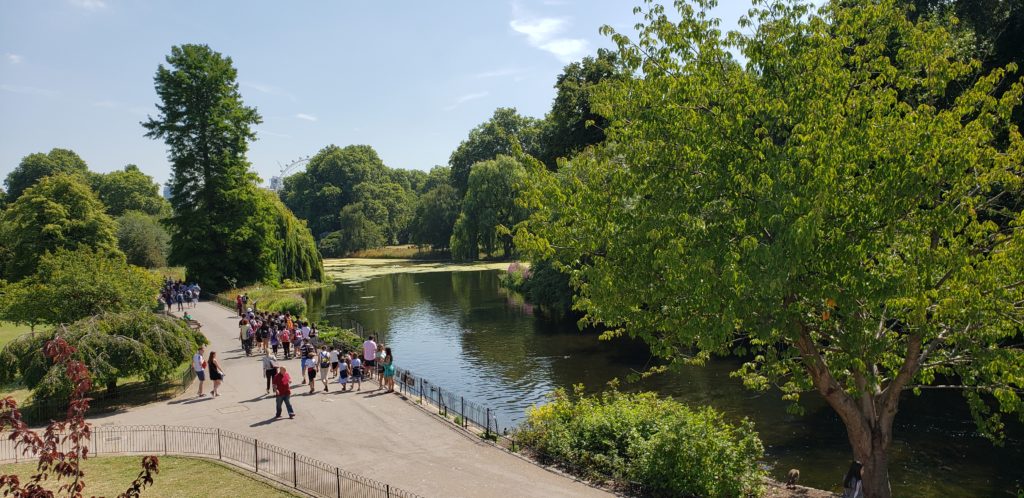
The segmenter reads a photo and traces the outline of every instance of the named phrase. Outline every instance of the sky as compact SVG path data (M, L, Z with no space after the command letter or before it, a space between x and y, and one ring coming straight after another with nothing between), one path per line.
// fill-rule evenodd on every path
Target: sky
M389 167L427 170L446 161L472 128L487 120L497 107L515 107L524 115L543 117L555 94L554 81L565 65L613 44L597 31L604 23L628 34L638 19L631 10L640 0L392 1L260 1L0 0L0 177L5 177L26 155L58 147L76 150L93 171L108 172L133 163L161 183L168 181L170 169L164 142L145 138L139 123L157 112L153 76L173 45L200 42L233 59L244 104L256 107L263 118L248 154L253 169L267 182L283 166L330 145L369 144ZM748 0L723 0L717 11L727 29L750 5Z

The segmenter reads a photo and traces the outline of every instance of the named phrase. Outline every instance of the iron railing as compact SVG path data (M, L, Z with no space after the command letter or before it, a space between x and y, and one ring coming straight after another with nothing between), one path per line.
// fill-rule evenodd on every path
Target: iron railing
M152 454L175 455L214 459L271 479L281 484L314 496L328 498L420 498L416 494L352 473L318 460L254 438L222 429L163 425L159 426L111 426L93 427L89 448L90 456L137 454ZM36 455L25 455L10 438L10 433L0 433L0 462L37 461Z

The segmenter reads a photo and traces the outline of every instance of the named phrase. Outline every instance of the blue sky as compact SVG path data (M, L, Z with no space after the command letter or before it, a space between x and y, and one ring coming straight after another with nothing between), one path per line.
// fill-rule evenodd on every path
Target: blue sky
M204 43L233 59L245 104L257 107L264 118L248 156L255 170L266 180L278 172L278 164L313 154L326 145L370 144L390 167L425 169L444 163L470 129L488 118L496 107L516 107L522 113L540 118L550 107L555 79L564 65L612 44L597 32L604 23L629 33L636 20L631 11L636 2L624 0L412 1L337 1L333 2L60 0L2 1L0 9L0 176L5 177L25 155L61 146L77 151L94 171L106 172L133 162L163 183L170 172L164 142L145 139L139 122L156 111L152 77L173 44ZM749 6L748 0L724 0L718 11L729 27Z

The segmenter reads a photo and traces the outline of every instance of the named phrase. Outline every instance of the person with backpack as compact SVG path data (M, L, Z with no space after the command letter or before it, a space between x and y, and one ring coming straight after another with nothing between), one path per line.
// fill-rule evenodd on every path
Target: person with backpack
M351 367L349 358L347 354L343 355L339 364L338 383L341 384L343 393L344 392L348 391L348 385L351 374Z
M284 357L286 359L290 358L291 332L287 327L283 327L278 334L278 339L283 347Z
M250 325L247 319L243 318L239 322L239 337L241 344L246 356L251 356L252 344L252 333Z
M274 377L278 371L279 366L275 358L271 357L269 354L265 354L262 360L262 366L266 380L266 394L270 395L272 382Z
M357 385L357 391L361 391L361 383L363 375L363 371L362 362L356 352L353 352L351 356L351 362L352 372L350 378L351 382Z
M324 387L324 392L329 392L327 382L330 369L330 354L327 350L326 346L322 346L319 355L319 369L320 379Z
M307 375L309 388L309 394L315 393L315 383L317 372L317 368L318 364L313 353L304 356L302 362L304 371Z

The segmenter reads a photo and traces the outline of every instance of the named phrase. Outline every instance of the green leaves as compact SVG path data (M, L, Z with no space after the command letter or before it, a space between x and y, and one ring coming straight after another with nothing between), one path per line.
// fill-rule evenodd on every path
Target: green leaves
M592 105L611 122L604 146L574 158L556 173L534 172L522 202L538 207L516 239L536 257L553 257L580 293L575 305L593 322L620 328L646 340L659 355L674 357L689 350L725 355L740 342L753 357L738 373L751 388L782 386L783 396L795 402L805 390L818 389L858 434L861 422L888 432L900 390L924 382L957 379L1004 410L1019 413L1021 351L1016 346L1024 313L1024 258L1019 209L1010 212L1004 199L1020 191L1024 141L1009 120L1021 103L1022 85L1000 70L971 79L979 64L961 58L953 40L936 24L910 22L896 2L835 2L818 11L795 2L769 2L751 11L752 32L722 34L704 5L679 5L679 20L670 19L657 4L646 7L636 40L614 33L620 64L636 78L596 88ZM892 413L879 415L860 406L878 406ZM742 66L731 53L743 54Z
M25 280L4 287L0 303L0 316L9 321L34 324L42 323L51 324L68 323L103 312L119 312L143 309L150 310L155 306L161 280L147 270L127 264L123 256L89 248L82 248L74 251L60 249L53 253L47 253L41 258L37 272Z
M60 174L46 177L28 189L0 215L0 260L3 264L3 275L10 280L17 280L34 273L39 259L43 254L61 249L93 248L100 251L119 253L115 236L115 223L105 212L103 204L99 201L81 176L76 174Z

